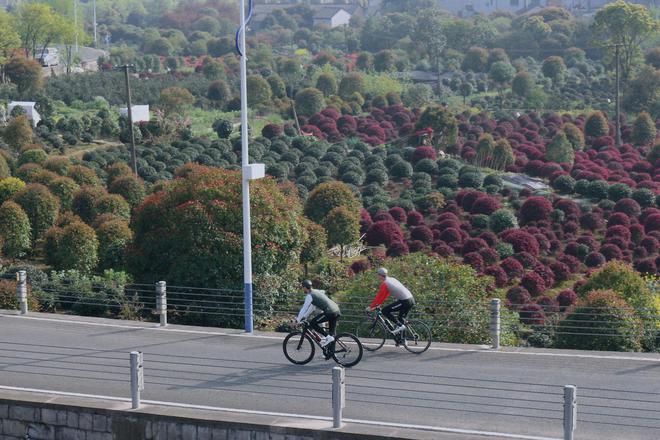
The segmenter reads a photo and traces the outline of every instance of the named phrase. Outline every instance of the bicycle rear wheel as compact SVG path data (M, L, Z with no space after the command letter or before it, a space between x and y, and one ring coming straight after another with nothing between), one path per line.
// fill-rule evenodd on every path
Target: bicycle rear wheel
M387 332L379 322L371 318L367 318L359 324L356 329L355 334L361 341L364 348L368 351L375 351L381 348L384 344L387 336Z
M410 352L416 354L420 354L426 351L429 347L431 343L431 332L428 326L424 322L417 320L411 320L406 323L406 328L403 335L403 346Z
M357 337L349 333L342 333L335 337L334 346L334 350L332 356L337 363L345 367L351 367L360 362L363 354L363 346Z
M287 335L283 342L283 349L285 357L291 362L298 365L305 365L313 359L315 352L315 348L314 344L309 336L299 331L295 331Z

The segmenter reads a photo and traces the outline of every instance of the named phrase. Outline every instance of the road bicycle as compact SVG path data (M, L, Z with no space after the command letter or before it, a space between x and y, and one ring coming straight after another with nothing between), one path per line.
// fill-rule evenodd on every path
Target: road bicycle
M379 306L377 307L372 314L367 313L368 317L358 325L355 333L360 340L369 339L368 343L363 343L365 349L369 351L375 351L381 348L389 336L393 336L396 346L403 345L405 349L414 354L420 354L428 350L431 343L431 330L423 321L414 319L412 320L405 320L405 330L395 334L393 331L395 327L383 314Z
M359 363L363 355L363 346L359 339L354 335L350 333L341 333L335 336L335 341L324 347L321 346L321 340L325 337L312 328L308 321L302 321L299 329L293 331L286 336L283 342L283 349L285 357L291 362L298 365L302 365L306 364L312 360L315 354L317 345L321 350L326 360L332 357L337 364L346 367L351 367Z

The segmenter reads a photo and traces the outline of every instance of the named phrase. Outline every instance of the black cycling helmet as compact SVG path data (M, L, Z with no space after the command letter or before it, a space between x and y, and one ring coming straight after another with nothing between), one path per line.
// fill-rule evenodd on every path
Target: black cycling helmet
M305 280L302 282L302 286L305 288L311 289L312 287L312 282L309 280Z

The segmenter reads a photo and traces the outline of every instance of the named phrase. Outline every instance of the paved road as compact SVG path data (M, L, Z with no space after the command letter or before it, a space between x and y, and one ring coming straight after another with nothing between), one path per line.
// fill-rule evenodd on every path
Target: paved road
M351 419L496 432L554 438L562 437L562 396L564 383L578 386L578 440L658 440L660 436L660 355L512 349L506 352L494 352L475 346L439 345L418 357L389 346L375 354L367 353L359 365L347 371L347 402L345 417ZM159 329L152 324L39 314L27 318L0 314L0 385L123 397L128 397L128 353L133 350L144 351L146 388L143 399L241 409L321 416L330 416L331 363L318 359L303 368L289 364L282 355L280 334L246 336L232 331L176 326Z

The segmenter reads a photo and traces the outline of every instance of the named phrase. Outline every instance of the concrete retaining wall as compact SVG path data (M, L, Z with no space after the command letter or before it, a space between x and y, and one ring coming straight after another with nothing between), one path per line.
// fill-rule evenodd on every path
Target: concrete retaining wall
M384 427L355 425L333 431L330 421L215 411L155 405L144 405L140 410L130 410L130 402L94 399L86 397L66 396L38 393L0 390L0 438L8 440L258 440L372 440L385 438L436 439L452 438L438 432L411 431L404 434L401 430Z

